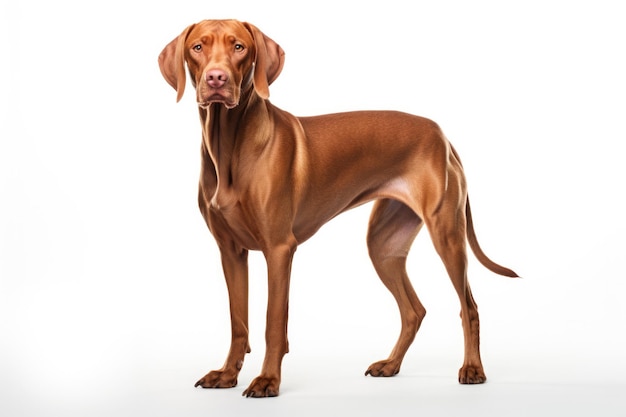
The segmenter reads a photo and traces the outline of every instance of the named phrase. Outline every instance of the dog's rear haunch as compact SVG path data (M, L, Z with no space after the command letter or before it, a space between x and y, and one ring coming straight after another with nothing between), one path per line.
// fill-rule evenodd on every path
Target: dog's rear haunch
M183 96L188 72L194 87L202 126L202 158L199 193L200 210L219 247L230 301L232 334L231 346L223 367L204 376L195 384L204 388L235 387L246 353L250 352L248 333L248 250L261 250L266 258L268 270L268 301L265 357L261 373L242 394L249 397L278 396L283 355L288 352L287 326L289 287L292 258L298 245L313 235L321 226L340 213L375 199L367 236L369 255L380 278L396 299L400 312L402 325L399 338L389 357L370 365L365 375L392 376L398 373L403 359L418 330L426 312L408 278L405 265L410 246L424 224L459 296L466 357L457 377L462 384L483 383L486 379L479 352L479 317L467 278L466 241L482 265L499 275L517 277L514 272L491 261L479 247L473 227L464 174L459 157L438 126L428 119L399 112L365 111L299 118L274 106L268 101L270 85L283 69L284 53L280 46L253 25L233 20L207 20L189 26L165 48L159 57L159 65L166 80L177 92L178 101Z

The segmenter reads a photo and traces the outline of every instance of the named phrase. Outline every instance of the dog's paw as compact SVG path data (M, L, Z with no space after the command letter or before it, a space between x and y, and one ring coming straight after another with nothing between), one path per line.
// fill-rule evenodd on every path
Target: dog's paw
M280 383L279 378L273 377L266 377L261 375L253 380L249 387L244 391L242 395L248 397L260 398L269 397L275 397L279 395L279 387Z
M370 375L374 377L390 377L398 374L400 370L401 363L399 361L389 360L385 360L376 362L369 366L369 367L365 373L366 376Z
M224 371L211 371L202 378L195 383L195 387L210 388L231 388L237 386L237 374L235 373Z
M464 365L459 371L459 383L464 384L480 384L485 383L487 379L482 366Z

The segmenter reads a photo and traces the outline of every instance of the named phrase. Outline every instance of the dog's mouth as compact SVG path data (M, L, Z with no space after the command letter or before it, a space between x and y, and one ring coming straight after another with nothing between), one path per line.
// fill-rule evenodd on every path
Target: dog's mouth
M198 102L199 106L206 109L212 104L223 104L227 109L231 109L237 106L239 103L230 98L224 97L222 94L215 93Z

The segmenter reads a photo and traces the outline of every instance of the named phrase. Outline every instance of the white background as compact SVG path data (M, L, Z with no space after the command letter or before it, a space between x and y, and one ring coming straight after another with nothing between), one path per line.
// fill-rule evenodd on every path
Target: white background
M624 415L626 290L623 143L626 138L625 14L619 1L334 1L286 2L258 1L84 2L27 0L0 5L0 104L0 415L127 416L285 415L453 415ZM192 90L176 105L174 90L161 78L156 59L162 48L189 24L207 18L236 18L254 23L286 50L285 70L271 88L271 102L299 116L360 109L397 109L436 119L460 153L466 169L478 238L488 255L524 276L517 281L493 275L472 259L469 278L481 312L483 361L490 381L482 386L460 386L455 380L462 361L462 336L456 296L424 230L415 243L409 262L410 275L429 313L398 377L387 380L363 377L367 365L388 355L399 332L399 318L393 299L378 280L367 257L365 238L369 204L334 220L297 251L293 269L290 323L291 352L285 357L280 397L269 400L241 399L241 393L259 371L264 353L265 264L260 254L251 254L251 349L237 387L231 390L194 390L193 383L207 371L222 366L229 344L227 297L216 247L196 207L200 130Z

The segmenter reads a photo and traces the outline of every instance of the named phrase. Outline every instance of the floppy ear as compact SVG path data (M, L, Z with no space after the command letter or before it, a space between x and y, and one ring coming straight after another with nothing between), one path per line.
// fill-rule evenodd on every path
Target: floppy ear
M254 87L257 93L261 98L266 99L269 97L269 86L278 76L281 72L284 64L284 51L278 44L264 34L257 28L253 25L248 23L243 23L252 35L255 42L256 48L255 66L253 80Z
M195 24L188 27L177 37L166 46L158 57L159 66L162 74L165 79L177 92L177 103L182 97L185 89L186 79L184 57L184 46L188 34L195 25Z

